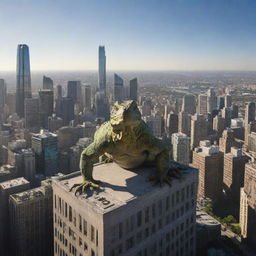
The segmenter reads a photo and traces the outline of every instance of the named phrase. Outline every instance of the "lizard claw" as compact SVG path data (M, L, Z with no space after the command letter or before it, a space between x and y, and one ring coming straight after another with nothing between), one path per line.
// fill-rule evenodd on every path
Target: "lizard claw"
M78 192L80 194L85 193L87 188L90 188L88 189L93 190L99 188L100 186L98 185L99 181L92 180L94 181L88 180L83 181L85 182L74 184L70 189L71 192L74 188L75 190L75 196Z

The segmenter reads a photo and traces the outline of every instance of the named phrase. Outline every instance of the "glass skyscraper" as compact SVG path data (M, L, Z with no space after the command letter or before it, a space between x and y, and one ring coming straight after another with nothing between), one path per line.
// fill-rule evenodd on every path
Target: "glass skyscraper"
M26 98L32 98L31 87L30 64L29 52L29 48L28 46L24 44L19 44L17 50L17 57L16 84L16 110L17 114L21 117L24 117L24 102Z
M99 46L99 61L98 66L99 64L98 71L98 88L100 91L104 91L106 94L106 59L105 50L105 46Z

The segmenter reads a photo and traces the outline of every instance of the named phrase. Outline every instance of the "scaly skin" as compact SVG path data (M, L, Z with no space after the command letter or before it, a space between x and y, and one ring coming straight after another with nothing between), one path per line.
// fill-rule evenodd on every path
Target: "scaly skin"
M88 188L93 189L99 187L99 181L93 180L93 165L100 157L106 161L110 160L116 163L120 166L127 169L132 169L140 166L144 164L156 166L156 174L150 180L159 181L161 185L164 181L170 184L171 180L170 173L170 165L171 159L169 154L170 150L163 142L155 137L142 119L136 103L135 101L125 101L123 102L116 102L112 110L110 121L104 123L95 133L94 140L81 154L80 165L81 174L84 181L80 184L74 184L71 190L76 187L75 194L83 192ZM172 175L178 176L177 170L172 170Z

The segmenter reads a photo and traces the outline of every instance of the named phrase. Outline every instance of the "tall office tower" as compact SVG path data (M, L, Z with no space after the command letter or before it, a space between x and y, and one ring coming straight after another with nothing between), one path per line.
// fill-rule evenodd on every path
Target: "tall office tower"
M222 96L217 96L217 109L219 110L225 107L225 98Z
M15 256L36 255L40 256L53 255L53 226L52 204L53 198L51 185L49 180L46 180L41 187L14 194L10 196L9 210L10 214L10 224L9 228L10 232L10 241L12 245L12 253L11 255Z
M201 94L198 97L198 113L204 115L208 114L207 113L207 95Z
M129 93L129 99L136 101L137 101L138 97L138 83L137 78L133 78L135 79L130 80Z
M39 99L37 98L29 98L25 99L25 128L33 132L38 132L40 128L40 122L39 109Z
M190 139L186 134L180 133L173 133L171 139L172 137L172 145L173 159L176 161L184 164L187 165L190 163Z
M232 129L228 128L223 131L222 136L219 140L219 150L225 154L230 152L231 151L231 147L236 146L236 143L234 139L234 133Z
M5 108L6 100L7 92L6 85L4 79L0 79L0 123L4 123L5 122L4 117Z
M182 105L182 111L185 112L186 112L192 115L196 113L196 99L194 95L190 94L186 94L185 96L184 94Z
M124 100L124 82L122 78L116 74L114 74L114 100L116 101L120 101Z
M61 99L62 97L62 86L61 85L57 85L56 90L56 99Z
M224 190L227 200L232 211L231 215L238 217L239 215L240 190L244 185L244 180L245 164L248 162L249 158L241 152L243 150L235 147L231 147L231 152L226 154L224 154L224 161L223 180Z
M62 118L56 116L56 114L51 115L53 116L48 117L48 129L50 132L54 132L56 131L63 126L63 122Z
M105 46L99 46L98 65L98 89L106 94L106 59L105 50Z
M252 132L256 132L256 121L252 121L248 124L245 123L244 132L244 144L247 148L248 147L249 141L249 136Z
M33 134L32 137L32 148L33 148L35 152L36 162L36 169L37 173L40 173L48 177L51 176L55 175L57 173L58 157L58 137L56 134L41 130L41 132L37 134Z
M91 110L92 106L92 96L91 87L90 85L86 85L82 87L82 93L83 101L82 99L83 107L86 110Z
M28 149L22 149L22 151L24 167L23 177L27 180L32 184L34 185L36 172L35 161L35 152L30 148Z
M232 112L231 108L227 108L225 107L221 110L221 114L222 116L225 120L225 128L227 128L231 126Z
M47 127L48 123L48 117L53 115L53 106L54 98L53 91L51 90L40 90L39 93L39 113L40 123L40 127L45 128L49 128Z
M245 125L249 124L251 122L255 121L255 103L253 102L248 102L250 103L246 103L245 115L244 119Z
M251 132L248 136L248 142L247 147L248 151L250 151L256 153L256 132Z
M199 146L199 142L203 140L207 139L207 122L204 116L202 115L194 114L196 115L192 116L191 123L191 137L190 135L191 141L191 147L192 151L195 147Z
M222 116L218 115L214 117L213 120L213 131L217 133L218 137L221 137L223 132L225 128L225 120Z
M248 102L247 104L246 102L246 107L245 111L244 122L245 133L244 137L245 145L248 145L248 136L252 130L253 132L254 130L252 126L254 126L249 124L253 124L255 120L255 113L256 107L254 102Z
M17 55L17 63L16 80L17 78L16 85L16 112L21 118L24 117L24 102L26 98L30 98L32 97L31 86L30 65L29 54L29 49L27 45L23 44L19 45L18 44Z
M179 118L178 130L179 132L184 133L188 136L190 136L191 132L191 115L185 112L181 111L180 113L179 111L178 120Z
M145 122L146 123L153 133L155 137L160 138L162 137L162 132L163 128L162 123L163 125L163 120L161 116L157 115L148 116L142 117Z
M256 211L255 207L256 203L256 190L255 192L256 184L256 167L255 162L250 162L252 163L247 163L245 166L245 171L244 186L241 190L240 199L240 221L241 233L242 239L255 249L256 249Z
M237 118L238 118L239 108L239 106L235 104L232 104L231 107L232 115L232 119Z
M167 115L167 124L166 122L167 133L170 139L173 133L177 133L178 131L178 123L179 123L178 119L178 115L172 112Z
M110 109L109 105L108 100L104 91L99 91L97 92L96 93L95 98L96 116L98 118L103 118L105 120L109 120L110 114Z
M225 106L226 108L230 108L232 104L232 96L230 94L226 94L228 95L225 95Z
M217 98L215 92L213 88L210 88L207 92L207 112L213 113L211 112L217 108Z
M6 103L8 108L8 115L12 115L12 114L16 113L16 93L7 93Z
M43 76L43 89L52 90L53 90L53 80L49 77Z
M93 196L88 200L84 200L82 195L75 196L73 192L68 191L74 183L81 182L82 178L79 172L74 173L53 180L54 208L53 215L57 217L54 222L54 230L56 229L54 240L54 255L70 255L69 248L74 255L92 255L96 256L113 255L127 256L142 255L183 255L187 254L195 256L195 236L196 206L197 170L189 167L182 181L173 180L171 187L166 185L156 188L146 181L150 169L142 168L137 173L130 170L124 170L116 164L112 163L107 165L103 164L94 167L94 177L102 181L104 187L97 196ZM123 192L118 189L122 185ZM63 236L66 243L62 242ZM68 229L70 236L66 233Z
M81 81L68 81L67 88L67 97L73 99L74 103L81 103Z
M218 199L222 192L223 172L223 153L219 151L219 147L215 145L211 145L210 141L200 141L200 147L195 148L194 152L193 150L192 166L199 169L199 174L198 197L201 198L209 198L214 201Z
M65 125L69 125L70 121L73 120L74 120L74 103L73 99L64 97L57 100L56 101L56 114L57 116L62 118L63 120L63 124Z
M0 211L0 255L11 255L9 246L11 245L10 240L10 230L11 232L10 223L10 219L11 215L9 215L8 206L9 196L12 194L27 190L30 186L30 184L27 180L22 177L23 178L19 178L10 180L0 183L0 200L1 204ZM14 245L13 243L12 246Z

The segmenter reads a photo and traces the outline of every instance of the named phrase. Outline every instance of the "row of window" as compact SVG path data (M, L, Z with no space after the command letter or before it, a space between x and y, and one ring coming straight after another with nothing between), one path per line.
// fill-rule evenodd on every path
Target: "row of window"
M126 240L124 244L120 243L112 250L112 254L110 255L117 255L121 254L123 250L127 251L137 245L144 241L150 236L155 234L157 230L156 223L151 226L146 228L129 237ZM190 215L192 216L186 218L186 220L178 225L169 232L166 233L165 238L165 243L169 243L177 238L179 238L181 242L186 241L190 238L194 236L194 215ZM157 224L159 224L158 229L160 229L162 224L160 219Z
M155 210L155 204L153 204L151 208L147 207L143 212L139 211L137 214L133 215L126 219L127 220L123 223L121 222L111 228L111 241L112 243L116 242L124 237L126 237L132 232L141 228L143 222L143 228L151 223L154 223L155 229L160 229L183 216L186 213L192 208L195 207L195 203L193 198L190 203L188 201L185 206L183 204L181 207L176 209L169 213L164 217L160 215L160 219L158 215L151 215L149 214L150 210L152 210L152 214ZM154 221L149 221L150 219L150 215ZM144 218L144 223L143 221Z

